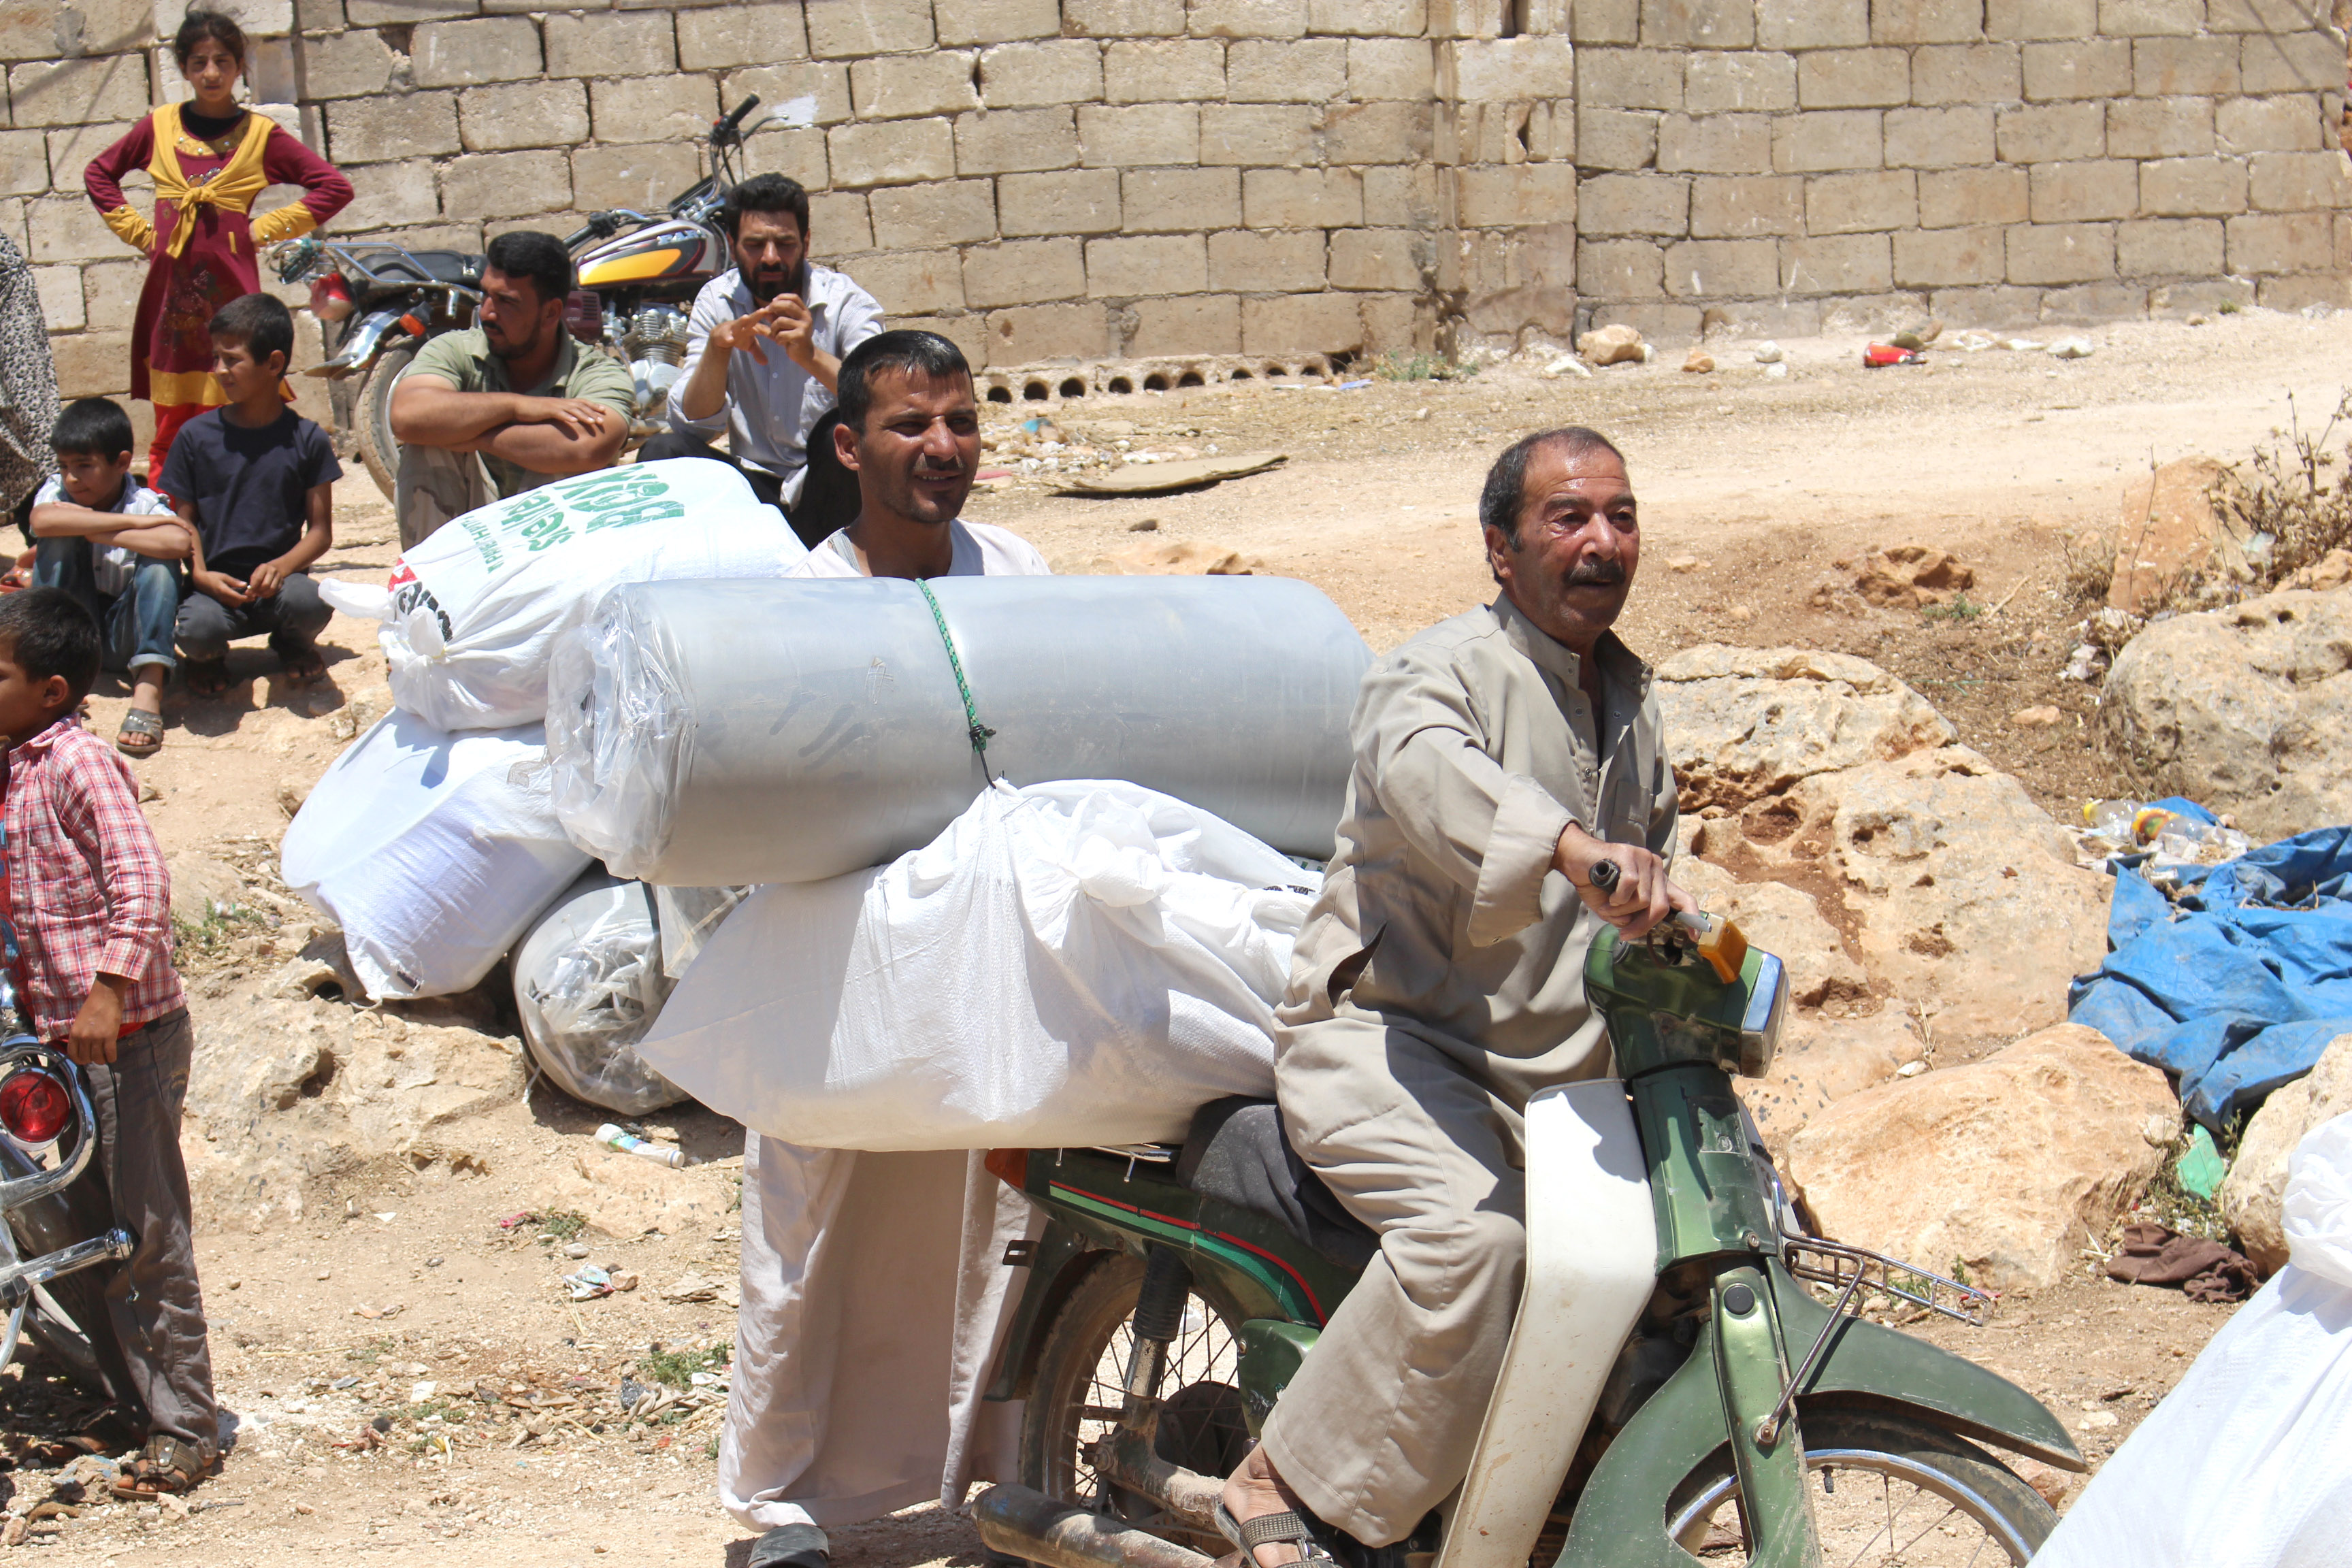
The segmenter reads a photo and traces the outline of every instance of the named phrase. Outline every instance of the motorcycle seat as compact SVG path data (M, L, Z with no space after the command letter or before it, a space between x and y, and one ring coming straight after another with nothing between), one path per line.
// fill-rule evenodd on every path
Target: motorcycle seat
M1271 1100L1232 1096L1205 1104L1195 1112L1172 1173L1189 1191L1275 1221L1307 1248L1339 1268L1359 1274L1378 1249L1378 1234L1349 1212L1290 1146L1278 1106Z
M359 251L354 254L377 275L374 281L363 278L352 279L374 293L425 283L454 284L470 287L479 284L483 258L477 255L442 250L404 251L385 249Z

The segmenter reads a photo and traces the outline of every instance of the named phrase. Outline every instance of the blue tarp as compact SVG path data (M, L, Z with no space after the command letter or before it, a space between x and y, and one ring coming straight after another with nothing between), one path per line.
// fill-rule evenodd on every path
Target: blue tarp
M2331 1040L2352 1030L2352 827L2331 827L2282 840L2212 868L2174 904L2129 866L2118 866L2108 934L2114 951L2096 973L2075 983L2070 996L2070 1018L2101 1031L2136 1058L2176 1074L2189 1115L2210 1128L2311 1068Z

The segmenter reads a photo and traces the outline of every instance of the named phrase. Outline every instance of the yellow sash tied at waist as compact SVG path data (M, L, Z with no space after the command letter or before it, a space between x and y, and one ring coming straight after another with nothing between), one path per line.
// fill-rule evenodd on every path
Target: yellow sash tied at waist
M268 184L264 168L264 151L274 123L260 112L248 110L242 140L228 162L204 181L190 182L182 169L175 146L181 134L181 105L169 103L153 110L154 131L152 158L148 168L159 199L173 202L178 216L164 249L174 259L184 254L197 208L208 205L242 216Z

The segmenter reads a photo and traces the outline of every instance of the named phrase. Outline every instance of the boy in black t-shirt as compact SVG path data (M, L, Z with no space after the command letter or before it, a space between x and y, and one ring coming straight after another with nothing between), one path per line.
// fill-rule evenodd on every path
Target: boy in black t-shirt
M325 664L315 639L332 616L306 570L332 545L331 489L341 471L326 432L286 406L280 388L293 345L293 321L285 305L270 296L255 292L230 302L210 321L215 377L229 402L187 422L173 442L160 485L198 535L188 592L180 605L175 633L191 692L215 696L227 689L226 651L235 639L266 634L290 685L306 686L324 675Z

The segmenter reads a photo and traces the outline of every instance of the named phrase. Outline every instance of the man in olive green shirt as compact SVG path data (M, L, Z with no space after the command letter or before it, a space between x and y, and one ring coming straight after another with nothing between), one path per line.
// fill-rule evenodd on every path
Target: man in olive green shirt
M393 433L402 445L394 496L402 548L415 545L453 517L555 479L611 466L621 454L635 411L631 372L606 354L581 351L563 321L574 272L561 242L543 233L520 231L501 236L488 247L477 329L444 334L428 342L398 384L390 410Z

